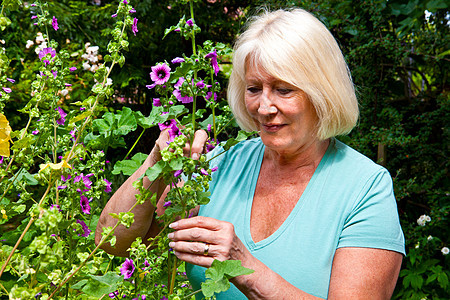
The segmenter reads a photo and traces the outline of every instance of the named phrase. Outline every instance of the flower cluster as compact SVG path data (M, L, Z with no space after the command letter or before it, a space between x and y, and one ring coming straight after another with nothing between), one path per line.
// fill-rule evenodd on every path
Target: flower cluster
M88 70L92 72L93 74L99 67L99 63L102 59L102 55L98 54L99 47L97 46L91 46L91 43L87 42L85 45L85 53L81 56L84 60L83 64L82 65L84 70Z
M427 222L430 222L431 220L431 218L427 215L421 215L417 220L417 224L420 226L425 226Z

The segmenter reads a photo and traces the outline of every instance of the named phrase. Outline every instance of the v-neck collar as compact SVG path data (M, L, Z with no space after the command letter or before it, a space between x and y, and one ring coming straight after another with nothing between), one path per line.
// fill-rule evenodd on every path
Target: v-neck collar
M273 242L286 230L295 218L298 213L305 204L310 199L309 195L314 186L314 183L317 179L322 174L321 170L330 156L331 149L335 146L335 140L332 138L325 153L300 198L289 215L275 232L266 238L256 243L252 239L250 227L251 213L258 177L260 172L265 149L265 145L261 142L261 146L259 147L259 151L250 179L251 184L246 196L247 201L246 206L244 226L244 240L248 249L251 250L257 250L264 247Z

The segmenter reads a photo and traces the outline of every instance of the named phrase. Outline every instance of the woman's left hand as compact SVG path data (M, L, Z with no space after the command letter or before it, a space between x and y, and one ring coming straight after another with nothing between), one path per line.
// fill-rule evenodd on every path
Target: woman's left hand
M178 220L168 226L176 231L170 233L168 237L172 240L169 245L174 251L174 253L179 259L189 263L205 267L210 267L215 258L220 261L231 260L243 260L248 251L240 240L235 234L234 227L231 223L208 217L199 216L191 218Z

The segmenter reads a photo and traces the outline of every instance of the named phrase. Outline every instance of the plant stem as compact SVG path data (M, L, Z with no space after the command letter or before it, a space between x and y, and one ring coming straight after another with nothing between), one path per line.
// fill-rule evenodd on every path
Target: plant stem
M137 144L144 133L145 132L145 128L144 128L139 136L133 145L124 158L124 160L127 159L127 158L130 154L134 148Z
M22 240L34 221L36 217L32 216L24 231L22 233L5 262L0 271L0 279L5 269ZM40 207L49 192L52 185L53 185L52 180L50 177L49 183L47 189L38 204L38 207Z

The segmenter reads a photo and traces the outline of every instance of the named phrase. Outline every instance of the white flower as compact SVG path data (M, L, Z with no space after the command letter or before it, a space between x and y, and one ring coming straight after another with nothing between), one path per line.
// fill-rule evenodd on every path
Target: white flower
M107 86L112 85L113 82L111 78L107 78L107 81L105 85Z
M35 44L34 43L34 42L30 40L27 40L26 48L28 49Z
M37 33L36 42L37 44L41 44L40 43L45 41L45 40L41 32L39 32Z
M420 226L425 226L426 222L430 222L431 220L431 218L427 215L421 215L417 220L417 224Z
M84 70L88 70L92 67L88 64L90 63L84 62L83 64L83 68Z
M433 238L430 234L427 238L427 241L431 241Z
M444 255L448 255L450 251L448 247L443 247L441 250L442 254Z
M1 45L2 44L5 44L5 40L1 39L3 40L0 40Z
M60 91L60 93L64 98L68 93L69 91L66 89L64 89Z
M417 242L415 246L415 247L417 250L420 246L420 242Z

